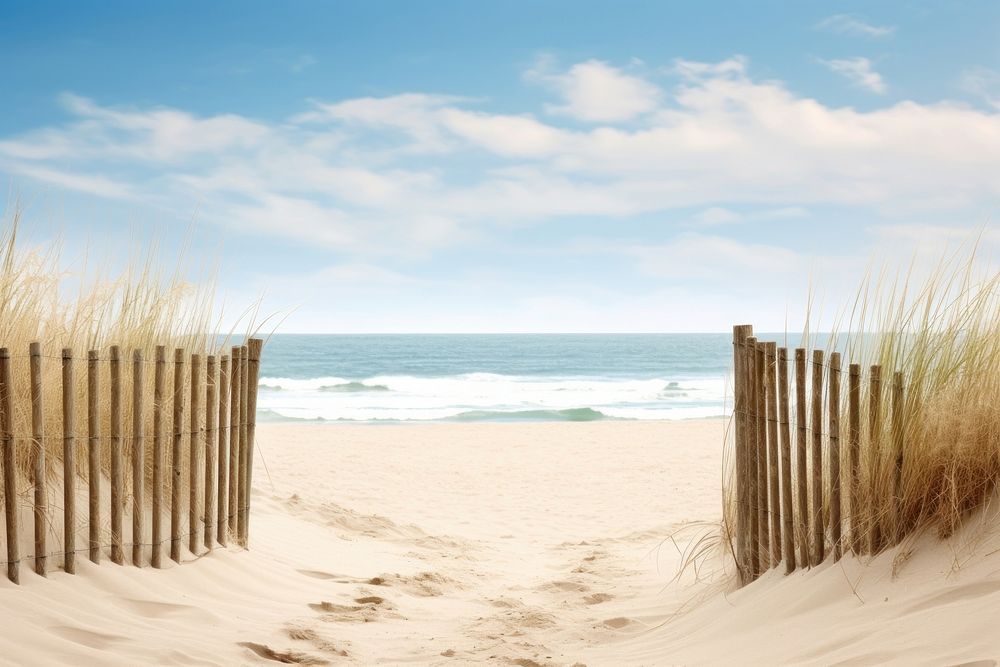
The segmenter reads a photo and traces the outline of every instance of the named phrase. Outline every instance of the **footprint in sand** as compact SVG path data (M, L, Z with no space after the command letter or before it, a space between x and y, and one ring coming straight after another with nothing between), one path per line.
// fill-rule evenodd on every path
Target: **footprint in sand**
M315 611L330 613L339 613L346 612L359 611L363 608L359 606L340 605L325 601L318 603L309 603L308 606Z
M606 551L595 550L590 552L587 556L583 557L579 563L572 571L575 574L602 575L607 573L599 567L597 561L606 559L609 555Z
M490 601L491 606L502 608L515 608L524 606L522 602L509 598L499 598L491 600Z
M371 578L365 583L375 586L390 586L398 588L411 595L418 597L435 597L443 595L446 589L461 588L456 581L438 573L430 572L423 572L413 575L402 575L395 573L389 573Z
M606 593L596 593L591 595L585 596L583 599L586 605L594 605L603 603L608 601L614 598L614 596Z
M393 586L416 597L427 598L443 595L446 588L461 588L455 580L435 572L421 572L417 574L405 575L394 573L381 575L367 579L362 579L344 574L335 574L318 570L296 570L300 575L324 581L330 581L340 584L366 584L370 586Z
M386 601L382 598L377 596L366 596L357 598L354 601L359 604L368 604L381 605Z
M323 652L341 657L348 657L349 653L344 647L336 644L321 637L319 633L310 628L294 626L286 628L286 632L291 640L308 642L318 650Z
M441 591L433 586L434 582L443 582L447 580L443 577L427 572L409 577L404 577L398 574L387 574L366 579L314 570L298 569L298 573L311 578L343 584L364 584L370 586L390 586L394 583L415 595L425 597L440 595Z
M624 617L617 617L605 620L602 624L606 627L613 629L622 629L634 623L634 620Z
M520 634L526 628L548 628L557 626L556 616L549 613L508 598L502 598L490 601L491 605L502 610L492 615L481 618L474 623L478 632L491 639L495 639L501 636L508 636Z
M388 611L393 608L384 598L373 596L367 596L354 599L355 605L343 605L325 601L307 604L312 609L325 615L320 619L329 622L357 622L366 623L375 621L382 617L400 619L401 615Z
M577 592L582 593L590 590L587 585L569 581L552 581L554 582L549 582L539 587L539 590L543 591L558 592Z
M297 651L291 650L278 651L264 644L252 642L239 642L238 645L250 650L260 657L269 660L286 664L317 665L324 665L329 664L329 661L323 658Z

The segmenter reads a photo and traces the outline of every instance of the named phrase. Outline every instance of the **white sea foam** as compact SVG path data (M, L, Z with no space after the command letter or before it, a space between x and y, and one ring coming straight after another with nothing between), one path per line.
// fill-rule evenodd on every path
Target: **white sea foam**
M397 375L376 376L359 380L331 376L307 379L267 377L261 379L258 407L267 414L286 419L371 421L378 420L485 420L521 419L585 420L604 417L623 419L681 419L722 415L724 408L724 386L721 380L691 379L631 379L515 376L486 373L470 373L446 377L420 377Z

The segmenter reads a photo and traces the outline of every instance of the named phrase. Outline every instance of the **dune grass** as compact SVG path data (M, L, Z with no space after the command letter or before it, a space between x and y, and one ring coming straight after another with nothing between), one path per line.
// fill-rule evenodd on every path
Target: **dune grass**
M877 424L870 421L866 410L862 410L861 508L868 508L864 538L877 549L890 541L930 527L948 537L970 511L981 507L994 493L1000 472L1000 274L977 269L975 244L944 257L925 279L915 281L912 269L889 283L882 278L867 280L860 291L847 326L849 333L842 336L847 358L866 369L875 364L882 366L882 412ZM898 415L902 423L897 442L893 444L889 381L898 371L903 376L904 400ZM897 446L902 456L901 488L894 492ZM863 396L870 396L870 382L862 388Z
M32 436L28 346L35 341L41 343L44 440L50 484L62 477L63 420L61 397L63 348L73 349L77 474L84 475L87 470L87 353L93 349L100 356L102 463L105 472L110 471L110 449L106 440L111 431L108 392L110 386L109 349L114 344L121 349L122 367L124 484L126 494L130 493L132 362L133 350L141 350L144 360L145 433L151 438L153 431L152 397L156 346L167 347L165 429L169 428L174 347L206 355L228 353L228 340L217 337L218 322L214 321L214 283L210 280L194 283L185 280L180 263L168 270L154 246L133 253L121 273L110 275L92 265L67 272L58 242L42 247L23 247L17 242L22 213L16 206L4 216L0 239L0 346L8 349L11 357L13 421L18 472L22 480L19 502L24 506L31 505L31 471L35 448ZM145 445L147 484L151 478L152 446ZM253 329L252 312L248 312L248 336ZM54 508L60 504L56 493L49 494Z
M856 544L860 554L876 554L904 539L932 530L942 537L950 536L965 519L993 499L1000 477L1000 273L980 268L975 242L943 256L932 269L914 264L894 277L887 271L866 275L852 304L846 309L826 344L826 360L835 349L843 354L841 385L840 466L844 496L841 507L845 554ZM847 446L847 368L852 362L861 365L861 417L856 500L847 493L852 462ZM731 446L723 486L724 522L720 541L732 556L736 510ZM830 434L824 432L824 512L829 546ZM880 411L877 419L871 419L868 408L873 389L869 373L872 365L881 366ZM900 372L903 382L903 402L893 410L893 377ZM803 345L821 338L817 333L806 331ZM793 407L791 432L796 432Z

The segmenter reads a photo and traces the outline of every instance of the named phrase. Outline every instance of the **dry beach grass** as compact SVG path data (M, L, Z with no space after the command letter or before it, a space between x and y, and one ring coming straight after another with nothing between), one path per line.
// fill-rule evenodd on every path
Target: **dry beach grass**
M822 423L823 488L829 490L835 471L845 491L835 514L829 493L824 492L822 515L828 542L837 534L830 531L831 518L841 515L845 542L855 553L873 555L931 528L942 538L951 535L964 519L993 501L1000 471L1000 274L979 269L974 245L946 255L931 271L918 278L916 265L893 279L885 272L865 279L856 299L824 343L826 360L834 350L844 353L843 380L846 389L847 363L860 365L860 418L856 453L850 445L849 391L839 392L839 444L835 444L824 417L814 422L817 403L809 406L805 427L811 442L813 426ZM732 472L727 474L724 490L726 505L722 544L732 548L736 509ZM709 538L691 556L692 561L705 560ZM807 332L802 346L823 338ZM810 362L808 371L817 381L819 367ZM797 533L806 526L796 515ZM832 400L826 386L822 404ZM811 497L810 517L817 502Z

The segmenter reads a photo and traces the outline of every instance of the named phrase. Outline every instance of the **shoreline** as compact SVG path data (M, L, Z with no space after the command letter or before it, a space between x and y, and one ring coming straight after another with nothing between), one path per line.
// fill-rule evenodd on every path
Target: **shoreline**
M461 426L466 425L489 424L503 425L564 424L619 423L658 423L663 424L708 421L730 421L730 416L724 414L707 416L646 419L604 416L596 419L555 419L541 420L519 419L471 419L467 420L447 419L430 419L398 420L387 419L361 420L296 419L292 418L274 419L258 417L257 425L318 426L384 426L389 425L408 426L431 425L437 424Z

